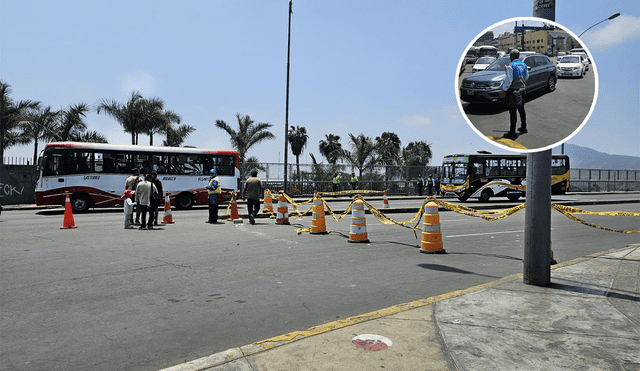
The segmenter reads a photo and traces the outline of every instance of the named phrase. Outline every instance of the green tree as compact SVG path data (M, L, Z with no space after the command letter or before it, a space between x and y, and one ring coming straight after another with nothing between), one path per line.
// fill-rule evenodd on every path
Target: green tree
M0 164L4 164L4 150L18 144L24 144L26 137L21 135L19 122L21 121L28 110L39 109L40 102L28 100L14 102L10 96L11 90L9 84L0 80Z
M330 164L335 165L338 159L340 159L343 153L342 146L340 142L340 136L332 134L325 134L326 140L319 140L319 150L321 154L325 157Z
M70 134L69 140L76 142L97 143L108 143L108 141L104 135L99 133L95 131L86 131L84 132L75 132Z
M418 174L422 174L425 167L430 161L432 157L431 144L428 144L424 141L416 141L414 142L410 142L402 151L402 157L404 165L408 167L409 175L409 179L415 178Z
M184 141L192 132L196 130L195 128L186 124L182 124L176 128L170 125L165 128L164 131L166 138L163 142L163 146L180 147Z
M363 134L358 135L357 137L350 133L349 136L350 140L350 144L352 151L343 150L343 156L350 164L358 169L360 179L362 176L363 170L368 167L372 167L376 163L375 150L375 146L371 138L366 136Z
M389 171L389 166L399 165L401 159L400 155L401 147L401 141L397 134L390 132L384 132L380 137L376 137L375 142L375 146L378 157L378 162L383 165L385 165L385 180L388 181L390 176L395 173L397 168L392 168L395 170Z
M77 138L83 134L87 129L87 124L83 121L90 109L90 107L85 103L70 105L69 108L60 112L61 118L60 123L55 132L51 134L51 139L57 141L68 141L73 139L71 138Z
M175 123L179 125L181 121L181 117L173 111L164 109L164 101L159 98L155 98L143 99L139 101L142 114L141 113L142 126L141 131L149 135L150 139L149 145L153 146L153 136L158 133L165 134L172 128L172 124Z
M296 156L296 162L297 178L300 179L300 173L299 158L302 152L307 145L308 137L306 130L306 128L298 126L293 126L289 128L288 139L291 149L292 153Z
M138 136L144 129L143 111L144 99L140 93L136 91L132 91L131 95L128 101L124 105L114 100L110 101L103 99L99 101L96 110L99 115L102 111L116 120L123 128L126 133L130 133L133 145L138 144Z
M215 125L229 134L232 147L238 151L240 162L244 163L249 149L262 141L275 138L274 134L266 130L274 125L267 123L256 123L247 115L242 115L237 112L236 116L238 128L237 131L223 120L217 120ZM240 178L244 179L244 173L242 173Z
M57 129L60 111L53 111L49 105L47 108L41 109L33 109L28 111L20 122L19 124L22 131L23 140L27 144L33 141L34 147L33 163L37 163L38 153L38 145L40 141L52 139L53 136Z

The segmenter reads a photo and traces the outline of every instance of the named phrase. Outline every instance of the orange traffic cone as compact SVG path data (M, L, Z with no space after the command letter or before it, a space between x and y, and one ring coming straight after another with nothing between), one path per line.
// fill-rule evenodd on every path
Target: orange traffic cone
M389 208L389 204L387 196L387 192L385 189L383 199L383 208Z
M264 201L263 212L268 213L273 213L272 196L271 192L268 190L265 191Z
M428 197L424 213L424 219L422 237L420 252L434 254L444 254L447 252L443 249L442 236L441 235L437 201L435 197Z
M289 225L288 204L283 192L281 191L279 195L278 202L277 212L276 217L276 224L285 225Z
M361 195L353 196L355 200L352 209L352 222L350 228L349 238L348 242L353 243L369 243L368 236L366 229L366 223L364 206L365 206L364 202Z
M316 194L314 197L312 212L312 221L311 230L310 234L327 234L325 220L325 215L324 204L322 198Z
M230 216L227 221L232 221L235 223L242 223L243 221L239 217L237 204L236 199L236 195L234 192L232 195L231 205Z
M69 194L66 194L65 207L63 226L59 228L62 229L73 229L77 228L77 227L74 222L73 214Z
M167 194L165 195L164 216L162 222L164 224L174 224L172 217L171 207L170 202L169 195Z

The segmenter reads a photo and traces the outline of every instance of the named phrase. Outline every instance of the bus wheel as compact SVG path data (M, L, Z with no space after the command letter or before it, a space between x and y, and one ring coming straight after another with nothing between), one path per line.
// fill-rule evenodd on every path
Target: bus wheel
M520 194L508 194L507 197L510 201L516 201L520 198Z
M492 192L490 190L486 189L484 190L483 190L479 198L479 201L482 202L488 202L491 196L492 196Z
M187 193L183 193L179 195L178 195L175 200L175 204L176 208L181 209L187 209L191 208L194 204L195 203L192 195Z
M89 196L85 194L76 194L72 196L71 201L71 205L73 212L78 213L82 213L87 212L91 205L91 200Z

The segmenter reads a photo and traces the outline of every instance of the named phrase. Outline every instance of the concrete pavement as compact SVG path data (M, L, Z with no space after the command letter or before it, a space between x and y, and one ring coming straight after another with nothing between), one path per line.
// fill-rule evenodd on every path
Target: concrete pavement
M546 287L530 286L523 283L521 274L512 275L486 284L392 307L246 345L166 369L171 371L202 370L218 371L237 370L263 371L268 370L507 370L640 370L640 243L565 262L552 267L550 285Z

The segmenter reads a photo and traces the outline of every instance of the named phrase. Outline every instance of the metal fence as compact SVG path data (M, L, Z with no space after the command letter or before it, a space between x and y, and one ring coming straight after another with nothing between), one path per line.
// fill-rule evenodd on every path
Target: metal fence
M603 169L571 169L571 175L569 192L595 192L602 191L606 192L621 191L640 191L640 170L625 170Z
M3 157L3 164L6 165L33 165L33 163L32 158L22 157Z

